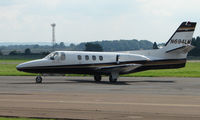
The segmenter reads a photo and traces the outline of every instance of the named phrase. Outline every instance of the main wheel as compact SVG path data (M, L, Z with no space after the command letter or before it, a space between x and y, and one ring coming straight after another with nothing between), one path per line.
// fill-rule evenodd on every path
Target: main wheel
M42 77L41 76L37 76L36 79L36 83L42 83Z
M109 79L110 83L116 83L117 82L117 78L113 78L112 74L111 76L110 74Z
M100 82L102 78L101 75L94 75L94 79L96 82Z

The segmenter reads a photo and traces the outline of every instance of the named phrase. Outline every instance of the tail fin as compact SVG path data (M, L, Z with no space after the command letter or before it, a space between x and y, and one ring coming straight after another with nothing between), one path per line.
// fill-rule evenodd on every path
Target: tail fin
M167 53L176 52L182 52L187 53L194 47L191 44L194 31L195 30L196 22L183 22L178 28L166 44L165 43L166 51Z

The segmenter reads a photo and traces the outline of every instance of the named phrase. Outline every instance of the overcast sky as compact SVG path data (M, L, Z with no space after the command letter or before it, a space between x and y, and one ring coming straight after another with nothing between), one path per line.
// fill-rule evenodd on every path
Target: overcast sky
M200 0L0 0L0 42L51 42L51 28L50 24L56 22L56 41L58 42L77 43L91 41L129 39L148 40L159 43L167 41L182 21L195 21L200 23ZM197 27L194 36L200 35L199 25L197 23Z

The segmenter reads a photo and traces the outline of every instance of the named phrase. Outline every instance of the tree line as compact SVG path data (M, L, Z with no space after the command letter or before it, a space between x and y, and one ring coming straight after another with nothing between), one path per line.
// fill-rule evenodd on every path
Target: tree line
M153 43L147 40L138 40L135 39L131 40L116 40L110 41L106 40L93 42L85 42L75 45L76 44L71 44L67 46L62 42L58 44L55 44L54 49L57 50L65 50L70 51L68 50L77 51L122 51L139 50L158 49L160 49L159 48L156 42ZM10 51L6 53L8 54L6 55L46 55L52 52L52 46L44 45L46 46L34 45L12 45L10 46L0 46L0 55L4 55L4 51ZM188 55L191 56L200 56L200 37L197 37L192 39L192 45L196 47L191 51L190 51Z
M188 55L191 56L196 56L197 57L198 56L199 58L200 54L200 37L199 36L197 37L192 39L192 45L196 47L190 51Z

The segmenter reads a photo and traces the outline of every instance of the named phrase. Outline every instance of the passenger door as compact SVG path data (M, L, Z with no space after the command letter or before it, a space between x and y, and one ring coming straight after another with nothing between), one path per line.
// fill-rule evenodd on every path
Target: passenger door
M120 55L116 55L116 63L119 64L120 64Z

